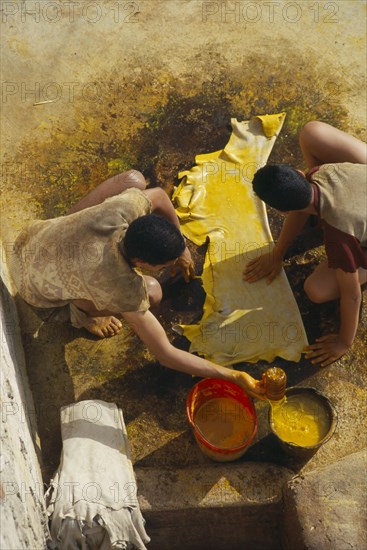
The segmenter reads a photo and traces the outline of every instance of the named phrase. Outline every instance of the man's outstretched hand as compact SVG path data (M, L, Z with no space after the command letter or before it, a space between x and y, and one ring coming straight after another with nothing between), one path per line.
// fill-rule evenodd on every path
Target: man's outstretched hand
M184 251L175 264L171 272L173 276L176 272L176 268L179 268L182 272L185 281L189 283L190 279L195 279L195 267L189 249L186 247Z
M255 398L262 400L266 399L264 383L263 380L256 380L246 372L236 371L236 377L235 381L237 385L241 387L250 397Z
M311 360L311 364L318 364L322 367L329 365L338 359L347 352L350 346L346 345L339 337L338 334L330 334L316 339L316 343L305 348L306 358Z
M257 281L267 276L267 281L268 283L272 282L275 277L279 274L282 268L282 258L276 254L274 250L257 258L249 262L244 270L243 275L243 279L247 282L252 283Z

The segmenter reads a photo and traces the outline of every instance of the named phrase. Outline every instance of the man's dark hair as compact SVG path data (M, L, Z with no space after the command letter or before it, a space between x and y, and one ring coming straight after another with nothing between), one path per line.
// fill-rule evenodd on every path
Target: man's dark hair
M125 238L122 244L125 253L130 260L137 259L148 263L152 265L160 265L176 259L182 254L185 248L185 241L179 229L172 223L164 217L153 214L148 214L138 218L131 223L126 231Z
M293 168L287 165L280 164L278 165L267 165L259 169L255 174L253 181L253 189L257 196L270 206L280 211L285 211L300 210L306 208L310 204L312 197L312 192L311 185L304 176L299 173Z

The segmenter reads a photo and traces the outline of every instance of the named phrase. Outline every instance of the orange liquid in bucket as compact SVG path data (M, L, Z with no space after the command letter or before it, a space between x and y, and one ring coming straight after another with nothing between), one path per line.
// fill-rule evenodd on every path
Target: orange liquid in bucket
M237 447L244 443L251 436L253 428L252 424L251 417L244 407L233 399L226 397L215 398L203 404L197 412L194 419L195 425L205 439L213 445L222 448L232 448Z
M214 460L219 461L228 461L235 460L244 454L257 431L257 414L252 402L242 389L234 383L218 379L206 379L201 381L192 388L187 400L187 413L189 421L193 428L196 440L202 452Z

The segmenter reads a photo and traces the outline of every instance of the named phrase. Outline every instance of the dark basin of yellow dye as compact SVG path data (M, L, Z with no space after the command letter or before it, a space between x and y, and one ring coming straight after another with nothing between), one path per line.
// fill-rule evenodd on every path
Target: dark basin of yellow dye
M272 405L269 412L269 420L271 430L282 446L287 452L296 456L304 456L311 455L319 449L333 434L335 430L337 420L336 413L331 403L327 397L314 388L304 387L293 387L286 390L286 399L284 403Z

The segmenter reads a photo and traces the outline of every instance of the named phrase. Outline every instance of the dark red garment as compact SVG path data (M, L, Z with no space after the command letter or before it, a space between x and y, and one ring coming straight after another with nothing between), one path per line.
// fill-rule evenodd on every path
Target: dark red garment
M335 269L339 268L346 272L356 272L361 267L367 270L367 250L361 246L360 242L357 238L330 225L320 217L319 206L319 187L312 180L312 176L319 168L319 166L313 168L307 173L306 177L313 187L314 191L314 205L318 213L319 221L324 233L324 240L325 248L328 259L328 267Z

